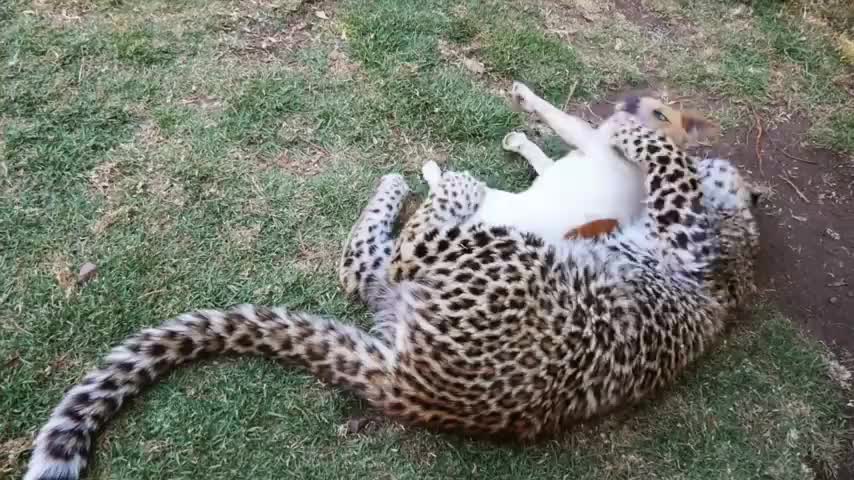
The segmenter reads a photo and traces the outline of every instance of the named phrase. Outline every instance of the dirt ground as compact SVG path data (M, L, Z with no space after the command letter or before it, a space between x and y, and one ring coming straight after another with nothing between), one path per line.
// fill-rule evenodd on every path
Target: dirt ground
M758 271L760 286L766 296L809 334L828 345L844 364L850 366L854 349L854 327L851 323L854 301L854 212L851 206L854 169L851 159L822 150L800 146L808 125L804 119L796 117L758 135L758 128L727 132L712 153L734 160L743 168L751 172L750 178L767 186L769 190L764 199L760 217L761 245ZM854 451L849 450L846 461L840 465L837 479L854 479ZM853 412L849 407L849 423Z

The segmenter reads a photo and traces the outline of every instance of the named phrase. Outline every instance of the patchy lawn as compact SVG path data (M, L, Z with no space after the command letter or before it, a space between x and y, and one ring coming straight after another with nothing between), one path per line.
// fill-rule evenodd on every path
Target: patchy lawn
M191 308L249 302L288 305L366 322L367 312L346 302L337 289L334 270L338 248L379 175L400 171L423 193L417 172L427 158L470 170L494 186L517 190L532 180L524 161L500 152L500 138L513 127L543 132L509 110L501 96L512 79L520 79L564 107L596 121L622 92L645 89L703 111L723 123L725 135L718 150L739 163L769 189L763 219L765 301L714 352L675 387L643 405L543 444L526 447L488 444L410 430L383 421L359 434L346 434L349 419L363 415L362 405L297 372L260 360L215 360L178 372L131 406L100 438L91 478L280 478L432 478L576 478L781 479L834 478L846 454L847 356L854 338L846 321L854 304L850 280L854 233L850 209L854 155L854 74L845 60L845 21L820 9L809 15L775 1L637 0L468 0L224 1L6 0L0 7L0 265L0 478L20 476L30 439L67 387L82 376L110 346L135 330ZM78 269L89 261L97 267L94 277L78 282ZM545 132L539 139L553 153L566 148Z

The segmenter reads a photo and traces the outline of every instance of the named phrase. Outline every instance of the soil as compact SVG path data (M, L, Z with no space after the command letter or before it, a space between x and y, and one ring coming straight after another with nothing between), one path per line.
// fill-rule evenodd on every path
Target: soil
M852 160L825 150L800 146L809 125L804 118L795 117L788 122L770 129L758 138L761 166L757 151L757 127L750 132L736 130L726 134L713 153L736 161L741 168L751 171L750 179L767 183L771 190L765 197L759 217L761 251L757 269L759 284L765 295L805 331L827 345L846 364L850 364L854 350L854 325L851 321L854 310L854 210L851 206L854 171ZM849 448L844 462L840 464L837 479L854 478L854 452ZM850 406L846 414L851 418Z

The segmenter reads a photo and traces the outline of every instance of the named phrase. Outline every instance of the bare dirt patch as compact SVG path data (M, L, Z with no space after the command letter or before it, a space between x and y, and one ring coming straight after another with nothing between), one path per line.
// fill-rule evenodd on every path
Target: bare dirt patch
M146 193L156 199L161 203L175 207L183 207L187 200L185 191L183 185L165 173L153 166L146 170L145 180L141 180L136 185L137 193Z
M760 278L768 294L792 317L825 343L849 353L854 351L854 329L849 320L854 304L854 218L850 208L854 183L854 171L846 166L843 158L830 152L802 146L808 126L802 119L794 118L790 122L779 124L760 135L758 125L750 131L733 131L728 133L714 153L734 160L744 169L750 171L752 179L768 184L774 193L766 200L759 222L764 245L759 264Z
M421 140L411 139L402 132L398 131L395 139L400 143L399 151L403 154L405 166L406 170L420 172L422 165L429 161L434 161L440 166L445 165L449 158L449 153L443 146Z
M261 231L261 225L256 224L248 226L238 226L226 229L225 235L233 245L242 250L251 249L255 243Z
M304 21L298 21L284 30L279 30L274 26L254 19L241 29L242 35L238 37L236 44L232 47L239 55L254 58L268 62L273 62L292 53L311 40L312 36L312 28L310 24Z
M683 36L691 34L695 31L691 26L690 22L686 22L678 17L679 6L667 8L667 15L663 15L645 1L629 0L613 0L614 12L625 17L630 22L642 28L647 32L657 35L674 35Z
M106 201L107 206L101 215L91 227L92 233L98 235L102 234L115 224L122 221L127 220L132 210L129 206L119 206L119 192L118 186L121 176L118 166L118 162L112 160L108 160L92 169L89 173L89 185L93 192L103 197Z
M323 161L327 155L325 151L319 150L312 152L302 152L290 150L283 150L273 161L273 165L289 173L302 177L309 177L317 175L323 172L326 167Z
M309 239L305 238L303 234L297 233L297 252L294 265L296 269L302 273L316 275L334 276L338 258L337 254L339 247L335 242L327 241L320 241L316 238Z
M32 439L29 437L19 437L6 440L0 443L0 474L5 475L13 474L18 468L19 461L24 453L29 450L32 444Z
M258 159L257 162L261 169L273 168L282 170L292 175L302 178L307 178L331 171L344 164L356 162L361 157L359 153L345 149L341 150L330 150L310 142L297 148L287 148L281 151L278 155L271 159Z
M221 112L224 106L222 100L212 96L194 93L180 100L181 105L187 105L197 109L202 112L208 114L212 114Z
M93 195L103 200L103 207L98 218L91 227L92 232L97 235L105 234L112 226L126 221L137 211L134 207L124 204L130 196L149 195L159 202L178 207L183 206L186 200L182 185L175 183L164 171L164 165L157 162L148 162L146 157L158 158L163 156L163 147L168 142L154 121L149 119L140 125L131 141L117 146L106 160L92 169L88 175L89 186ZM147 163L143 171L134 173L131 165L133 159L146 158Z
M108 202L112 202L116 193L115 189L119 173L116 161L107 161L95 167L89 174L89 182L93 191L103 196Z
M45 267L55 280L57 285L64 295L66 299L71 297L76 291L77 284L75 275L73 274L70 260L65 254L57 253L48 258L45 263Z
M335 77L340 78L352 79L361 72L361 66L357 63L351 60L345 50L340 45L336 45L330 52L327 58L329 63L329 70Z
M282 141L290 143L298 143L312 137L317 126L317 120L312 115L305 113L298 112L287 115L282 121L278 134L279 137Z
M94 2L87 0L33 0L31 3L32 10L30 11L47 20L53 25L58 27L62 27L82 21L85 16L95 8Z
M296 68L300 65L292 56L336 30L335 11L335 3L298 0L286 0L276 2L263 1L241 2L228 11L217 12L218 28L227 33L223 40L225 48L232 54L247 61L267 63L283 61Z
M97 220L91 225L91 231L97 236L105 234L114 226L129 221L139 210L135 207L125 203L128 197L146 196L160 204L181 208L186 203L186 197L183 186L162 171L163 165L150 164L141 172L131 175L124 174L118 161L109 160L93 168L89 175L89 181L92 192L104 199L104 205ZM125 154L141 146L146 149L143 139L141 144L130 144L125 147ZM161 226L158 219L148 219L151 227L157 231Z
M476 41L471 44L463 46L454 45L444 40L440 40L438 47L440 54L453 64L459 64L474 75L481 75L485 73L486 69L483 63L472 55L482 47Z

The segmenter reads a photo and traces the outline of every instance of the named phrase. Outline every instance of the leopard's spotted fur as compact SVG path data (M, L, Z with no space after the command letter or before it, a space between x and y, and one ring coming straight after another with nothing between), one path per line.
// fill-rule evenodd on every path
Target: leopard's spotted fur
M531 438L639 399L668 382L713 342L730 314L750 290L757 235L748 192L735 168L720 159L696 163L668 142L622 117L611 139L627 158L644 165L650 194L648 220L597 240L569 241L564 249L545 246L538 238L506 228L461 227L482 198L484 185L464 173L445 172L442 183L409 221L398 240L391 236L391 226L408 190L401 176L386 175L347 240L340 273L345 289L366 301L376 312L377 334L314 315L247 305L225 311L196 311L141 332L114 349L102 365L68 392L38 436L26 480L76 479L85 467L95 433L131 397L179 365L209 353L251 353L293 361L329 383L348 387L381 411L400 420L439 428Z

